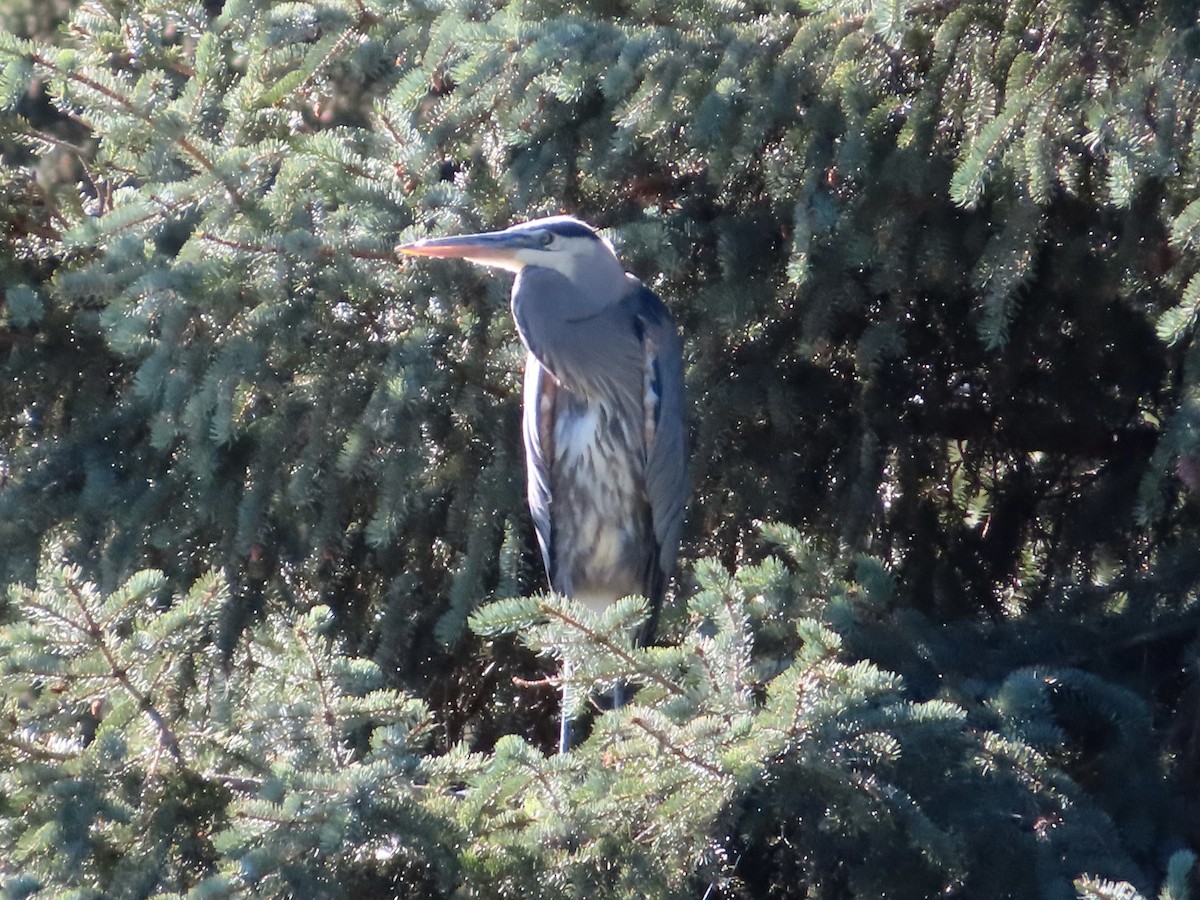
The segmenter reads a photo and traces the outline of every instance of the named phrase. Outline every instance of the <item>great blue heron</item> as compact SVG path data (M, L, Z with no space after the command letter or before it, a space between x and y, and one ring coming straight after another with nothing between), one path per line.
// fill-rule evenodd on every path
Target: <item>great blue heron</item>
M552 589L600 612L625 595L640 594L651 602L651 617L640 638L647 641L654 628L680 541L688 485L685 446L685 406L681 342L672 317L660 299L622 267L611 246L589 226L572 217L558 216L530 221L499 232L422 240L396 248L405 254L463 259L516 272L511 309L527 352L524 386L524 440L527 463L528 501ZM560 750L569 749L570 732L565 693Z

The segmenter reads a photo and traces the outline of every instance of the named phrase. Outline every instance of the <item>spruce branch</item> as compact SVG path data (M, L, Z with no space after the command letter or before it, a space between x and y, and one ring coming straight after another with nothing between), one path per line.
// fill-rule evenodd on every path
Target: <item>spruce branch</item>
M23 758L60 763L68 762L77 758L77 753L53 749L45 744L28 740L15 733L0 734L0 745L17 752L18 756Z
M200 231L197 236L202 240L239 252L258 255L285 255L289 252L282 243L272 244L261 242L251 242L227 238L209 231ZM313 248L313 252L317 258L326 261L334 260L343 257L376 261L401 262L394 250L375 250L359 247L346 248L318 245Z
M658 685L674 696L684 696L685 692L674 682L655 670L645 666L629 651L612 640L609 636L590 627L553 604L541 602L538 607L543 614L566 625L571 629L583 635L590 643L603 647L618 657L632 670Z
M659 747L690 767L695 768L721 781L729 780L729 773L725 772L714 765L704 760L696 758L679 747L661 730L655 727L642 716L635 715L630 717L629 721L655 740Z
M114 103L132 117L139 120L152 130L157 130L158 118L144 110L127 97L80 71L64 68L42 52L32 51L27 56L33 63L60 77L93 91ZM182 135L171 135L170 140L205 171L219 179L230 197L238 207L246 207L246 202L235 185L221 176L215 163L189 137ZM88 122L90 128L96 132L95 126Z
M106 630L93 616L91 610L74 580L69 580L66 585L69 593L85 623L85 627L72 623L102 655L109 668L109 675L122 689L134 699L138 709L148 717L158 732L160 742L177 762L183 761L179 740L165 717L150 697L142 692L131 680L129 671L105 638Z
M323 722L327 730L327 740L331 756L340 763L345 763L344 752L338 732L338 717L334 710L324 669L309 639L309 634L301 629L297 629L297 639L305 654L309 665L309 674L314 680L318 698L320 702Z

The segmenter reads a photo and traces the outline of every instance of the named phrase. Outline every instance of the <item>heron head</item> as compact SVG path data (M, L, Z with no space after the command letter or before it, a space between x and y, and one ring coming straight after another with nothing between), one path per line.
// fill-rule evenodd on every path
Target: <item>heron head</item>
M497 232L428 239L399 245L397 251L404 254L440 258L459 258L478 264L519 272L528 265L556 270L577 284L586 285L608 278L624 279L624 271L609 244L591 227L571 216L555 216L525 222Z

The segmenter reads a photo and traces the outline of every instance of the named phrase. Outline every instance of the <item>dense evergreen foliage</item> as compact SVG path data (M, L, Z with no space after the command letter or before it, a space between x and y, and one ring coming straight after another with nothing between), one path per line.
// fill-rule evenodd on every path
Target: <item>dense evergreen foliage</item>
M0 584L12 585L0 607L0 890L4 897L969 897L1192 897L1200 839L1200 343L1200 25L1194 4L1010 0L743 2L728 0L217 2L86 0L75 5L0 1ZM508 280L456 265L400 264L392 246L425 235L491 228L561 210L594 222L682 321L693 410L693 495L681 575L652 649L625 637L646 609L632 598L599 619L546 593L524 500L519 424L521 350L506 306ZM550 755L558 706L554 659L568 649L580 661L568 688L577 702L620 679L641 686L628 707L592 714L590 737L570 754Z

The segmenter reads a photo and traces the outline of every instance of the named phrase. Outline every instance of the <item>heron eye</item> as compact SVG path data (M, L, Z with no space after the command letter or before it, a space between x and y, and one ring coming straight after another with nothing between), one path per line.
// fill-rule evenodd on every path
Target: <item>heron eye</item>
M548 231L541 234L540 242L544 248L552 245L554 241L554 234Z

